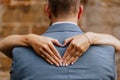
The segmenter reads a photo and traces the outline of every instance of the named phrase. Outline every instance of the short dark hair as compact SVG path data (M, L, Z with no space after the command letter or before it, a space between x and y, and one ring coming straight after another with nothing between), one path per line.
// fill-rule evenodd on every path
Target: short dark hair
M63 16L61 15L67 15L71 13L76 13L78 9L80 4L80 0L48 0L49 6L51 10L54 17L58 17L59 15Z

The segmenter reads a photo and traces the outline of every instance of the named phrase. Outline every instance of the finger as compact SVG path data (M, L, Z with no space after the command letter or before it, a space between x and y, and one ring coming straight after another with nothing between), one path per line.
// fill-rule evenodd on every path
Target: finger
M79 58L80 57L76 57L71 63L72 64L74 64Z
M70 60L71 56L72 55L66 55L68 56L64 59L66 60L63 60L63 66L68 66L67 62Z
M45 60L52 65L54 64L48 59Z
M49 46L51 50L55 56L55 57L61 66L62 66L62 63L63 61L61 56L57 50L52 43L50 46L49 44Z
M47 56L43 59L47 60L45 59L49 59L54 65L59 66L58 62L55 61L44 49L41 49L41 53L42 52L44 56Z
M77 56L72 60L71 59L71 64L74 64L80 57L82 55L82 51L78 51L77 53L81 55Z
M60 60L56 55L57 54L54 54L52 50L48 47L45 48L45 49L52 58L60 65L62 65L61 61Z
M74 55L76 51L76 48L74 47L69 54L70 56L71 54L70 58L69 56L66 57L64 61L64 65L68 66L69 64L69 59L70 61L71 57L75 57L77 56L72 56L72 53Z
M52 43L53 43L57 45L57 46L61 46L62 48L62 45L58 40L54 39L53 38Z
M52 43L50 44L49 45L49 46L54 55L61 60L62 58L60 54L57 50Z
M70 60L69 59L67 63L68 65L72 64L72 63L75 59L75 57L71 57Z
M65 52L63 56L63 60L65 60L65 59L69 53L70 53L73 48L74 47L70 44Z
M73 37L69 37L71 38L66 39L64 42L63 46L65 46L73 40Z
M45 57L42 53L41 56L42 57L46 60L46 61L52 65L53 65L52 61L46 58L46 55Z

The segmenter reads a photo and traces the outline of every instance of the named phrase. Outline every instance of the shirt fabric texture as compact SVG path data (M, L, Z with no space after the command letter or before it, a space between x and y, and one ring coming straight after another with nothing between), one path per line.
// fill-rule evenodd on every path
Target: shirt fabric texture
M41 57L36 54L32 48L22 47L17 47L13 49L13 61L11 71L11 80L116 80L116 75L115 56L115 51L113 47L112 46L98 45L92 45L77 61L77 62L72 65L66 66L68 67L57 67L48 63ZM76 25L71 23L61 23L59 24L55 24L50 26L48 29L43 35L49 37L59 40L60 43L63 44L65 39L77 35L85 33ZM63 56L65 51L68 46L68 45L65 47L59 47L55 45L54 45L60 54L62 56Z

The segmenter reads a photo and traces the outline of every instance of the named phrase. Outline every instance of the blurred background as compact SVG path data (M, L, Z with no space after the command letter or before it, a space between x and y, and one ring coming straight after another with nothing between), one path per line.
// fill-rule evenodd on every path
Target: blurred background
M20 35L32 33L39 34L41 34L48 28L49 24L49 20L46 16L44 12L44 4L48 3L47 2L47 0L0 0L0 40L7 36L14 34L22 34ZM113 35L118 38L120 39L120 0L82 0L82 4L84 5L84 13L83 17L79 21L79 25L86 31L91 31L101 33L105 33ZM11 60L5 56L1 53L0 54L0 80L9 80L9 71L11 64ZM119 52L117 53L116 54L116 60L118 76L118 80L120 80L120 52Z

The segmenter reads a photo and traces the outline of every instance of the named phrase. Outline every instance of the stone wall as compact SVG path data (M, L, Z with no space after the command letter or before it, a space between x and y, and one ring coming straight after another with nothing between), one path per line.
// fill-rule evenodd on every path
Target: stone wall
M30 33L41 34L47 29L49 25L49 21L44 12L44 5L46 2L46 0L0 0L0 39L13 34L21 34L21 35ZM120 0L83 0L84 8L84 14L81 20L79 20L79 23L85 31L91 31L95 32L112 34L113 35L120 39ZM0 54L0 80L9 80L9 71L11 64L11 60L5 56L1 53ZM118 69L118 80L120 80L120 54L116 54L116 61Z

